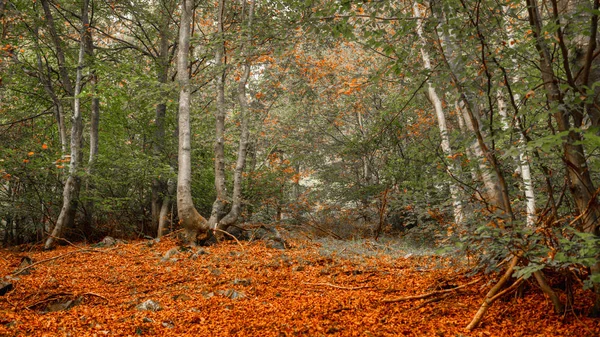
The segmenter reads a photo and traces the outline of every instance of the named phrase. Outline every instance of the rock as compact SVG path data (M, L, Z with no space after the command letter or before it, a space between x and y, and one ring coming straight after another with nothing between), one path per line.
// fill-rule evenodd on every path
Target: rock
M107 236L103 238L103 240L92 246L97 247L111 247L117 244L118 242L119 241L114 238L109 236Z
M226 231L233 236L239 240L248 240L249 238L247 234L247 231L239 227L235 226L229 226Z
M3 296L14 288L13 284L10 282L8 282L3 279L1 280L0 281L0 296Z
M194 260L198 259L201 255L207 255L209 254L205 249L199 248L194 254L189 257Z
M142 311L153 311L153 312L157 311L162 310L161 304L157 302L152 300L146 300L146 301L136 306L136 309Z
M216 293L229 298L233 300L237 299L241 299L246 297L244 293L236 291L237 290L231 289L229 289L225 290L221 290Z
M173 296L173 300L178 301L188 301L192 299L191 297L186 294L180 294Z
M222 272L220 269L211 267L210 265L208 268L208 269L213 276L219 276L223 273Z
M142 322L147 323L152 323L153 321L151 318L145 317L142 319Z
M202 294L203 298L208 299L209 299L215 296L214 292L209 292L206 291L202 292Z
M171 249L167 251L161 259L161 262L164 262L171 261L171 258L179 253L179 249L177 248L171 248ZM174 262L173 260L172 262Z
M175 327L173 322L171 321L163 321L161 324L162 326L166 328L171 329Z
M233 282L234 285L240 285L247 286L251 284L252 283L251 279L239 279L235 278Z
M27 256L23 256L19 265L18 270L22 270L22 271L17 274L19 275L29 275L31 272L32 267L25 270L23 270L23 269L33 264L33 260L29 257Z
M51 312L62 311L67 310L77 304L74 300L68 300L63 302L52 303L46 306L46 308L42 311L47 312Z
M274 249L285 250L286 248L284 243L278 240L272 239L268 239L265 244L266 247L269 248Z

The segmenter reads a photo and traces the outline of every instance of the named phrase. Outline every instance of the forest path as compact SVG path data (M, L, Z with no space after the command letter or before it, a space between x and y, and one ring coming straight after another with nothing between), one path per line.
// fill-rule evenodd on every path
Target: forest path
M551 314L551 305L531 283L527 284L524 298L498 302L490 310L479 329L468 334L464 329L479 306L491 277L467 276L466 262L432 255L420 255L392 249L391 245L362 240L347 242L329 240L309 241L294 240L288 250L269 249L261 242L225 243L196 251L180 249L174 239L167 238L158 242L150 241L121 244L108 248L66 246L47 252L36 250L29 252L0 251L0 277L16 271L25 255L37 262L49 259L30 268L28 275L18 275L13 290L0 298L0 336L103 336L145 335L166 336L194 335L199 336L325 336L512 336L595 336L600 335L600 321L570 314L563 320ZM388 303L384 301L401 297L419 295L469 284L455 291L434 293L431 297ZM578 307L587 308L587 293L577 293ZM152 304L149 300L160 306L160 310L141 310L140 303Z

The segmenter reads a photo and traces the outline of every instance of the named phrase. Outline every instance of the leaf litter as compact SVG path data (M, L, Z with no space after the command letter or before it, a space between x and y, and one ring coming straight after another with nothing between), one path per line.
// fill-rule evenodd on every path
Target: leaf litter
M158 242L119 243L109 248L97 248L66 246L53 251L16 252L1 250L0 276L11 276L12 289L0 297L0 336L118 336L135 335L158 336L326 336L600 336L600 321L586 317L576 310L588 306L593 294L588 291L576 290L577 308L565 316L553 316L551 304L533 287L521 298L508 298L492 307L479 328L469 333L464 329L476 311L495 275L470 275L469 270L447 257L391 253L386 248L379 254L370 254L356 258L337 256L334 250L323 253L325 243L296 240L291 242L288 250L269 248L262 242L221 244L195 250L179 247L174 239L166 238ZM31 260L24 274L22 263L25 257Z

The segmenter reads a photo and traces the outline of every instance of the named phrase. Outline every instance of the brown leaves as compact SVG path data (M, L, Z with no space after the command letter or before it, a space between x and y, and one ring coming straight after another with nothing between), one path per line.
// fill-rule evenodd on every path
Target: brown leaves
M55 251L27 253L36 262L29 275L19 275L13 289L0 299L0 336L27 335L132 335L179 336L192 335L215 336L254 336L331 335L338 336L461 335L485 291L475 279L461 276L461 271L448 267L450 260L415 256L405 259L382 254L350 260L320 253L324 247L305 241L292 241L292 249L283 251L268 248L262 243L244 243L243 249L236 243L225 243L205 249L206 254L194 256L195 250L179 249L175 259L166 263L160 261L166 252L177 246L175 241L168 238L149 246L144 242L95 249L62 247ZM549 314L551 309L541 294L532 291L524 300L499 304L490 309L490 317L475 334L486 333L493 335L528 335L548 332L553 335L566 335L575 331L586 332L578 327L583 323L594 333L600 332L598 322L583 317L569 318L564 322ZM0 275L7 275L19 269L20 255L5 250L0 261ZM392 291L397 298L431 293L436 295L428 298L415 298L398 303L381 303ZM160 304L162 311L136 310L137 306L150 300ZM460 287L460 291L444 290L448 285ZM47 310L51 303L61 311ZM578 293L576 299L584 298L586 294Z

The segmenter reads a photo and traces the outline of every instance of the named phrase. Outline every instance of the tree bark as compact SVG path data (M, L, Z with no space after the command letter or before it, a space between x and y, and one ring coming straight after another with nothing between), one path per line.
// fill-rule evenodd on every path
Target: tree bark
M435 89L432 82L428 79L427 84L427 96L434 107L441 139L441 147L445 156L450 159L451 163L448 168L450 175L457 175L457 168L453 156L453 152L450 143L446 121L445 114L443 110L442 102ZM421 45L420 49L423 62L425 69L429 71L432 70L429 54L425 49L426 42L423 36L423 21L419 5L416 1L413 5L413 12L417 20L417 33L421 41ZM464 216L462 204L459 193L459 187L451 181L450 186L451 197L453 202L453 213L456 224L462 224L464 220Z
M241 132L238 149L237 158L234 174L234 183L232 197L232 204L230 212L222 219L218 222L218 228L222 230L226 230L228 226L234 224L238 219L241 212L242 190L242 186L243 172L246 160L249 138L249 106L246 94L246 87L250 74L250 60L249 49L252 39L252 24L254 12L255 1L251 0L248 11L247 25L246 30L247 36L241 47L240 55L242 60L243 68L242 76L238 82L238 100L240 112L240 126Z
M175 191L175 185L170 178L167 183L168 187L165 195L162 201L161 209L160 209L158 225L157 232L157 238L159 238L163 235L165 231L168 218L168 212L171 205L172 198L170 197Z
M80 92L81 92L85 53L85 35L89 24L88 19L88 14L89 0L84 0L81 19L82 25L80 36L78 63L74 93L73 112L71 134L71 154L70 159L69 174L63 190L63 204L55 226L51 234L46 240L44 248L49 249L53 247L55 240L61 236L64 228L68 224L73 222L75 214L80 185L79 168L81 160L81 146L83 130L81 111Z
M97 95L97 90L98 76L95 67L95 60L93 40L91 29L86 27L85 36L86 50L91 68L89 82L92 94L89 139L90 144L86 182L86 188L89 195L95 188L93 181L93 176L95 172L95 164L98 156L99 140L100 105L99 99ZM90 235L93 224L94 212L94 198L90 195L88 200L85 207L86 213L86 218L84 222L84 235ZM93 15L93 7L92 9L92 17Z
M549 103L554 106L555 111L552 113L557 124L558 131L569 132L563 142L563 159L566 165L568 187L575 202L576 208L581 218L578 230L600 236L600 208L594 196L596 189L592 181L583 146L581 144L582 136L571 129L570 117L577 122L577 107L567 105L564 101L558 84L559 80L554 72L551 52L544 39L542 31L543 25L537 0L527 0L527 6L530 25L535 39L536 47L540 56L540 68L543 81ZM596 316L600 315L600 284L595 284L595 297L592 315ZM600 261L590 268L593 275L600 274Z
M163 0L163 7L161 10L161 20L159 28L159 46L157 60L157 79L162 91L162 86L168 82L169 62L170 17L167 9L168 3ZM157 231L160 226L162 207L166 200L170 199L166 179L159 177L154 177L152 181L152 204L151 206L153 231L155 227ZM166 103L162 102L157 105L155 112L155 129L153 149L156 162L161 162L164 157L165 145L165 131Z
M218 4L217 23L217 39L218 39L215 56L215 65L218 73L216 80L216 92L217 90L216 109L215 141L214 145L215 179L216 196L208 223L211 228L216 228L223 214L227 201L227 193L225 179L224 139L225 123L225 92L226 70L224 27L224 0L219 0Z
M177 80L180 88L179 99L178 128L179 128L178 163L177 198L177 208L180 223L185 230L186 240L193 245L195 244L198 236L207 234L209 228L205 219L199 214L194 205L191 190L191 136L190 113L190 85L188 70L188 57L190 42L190 29L193 6L193 0L182 0L182 6L179 36L179 46L177 62Z
M70 97L74 95L72 82L71 82L66 65L65 57L63 49L62 42L59 36L55 26L53 17L48 0L42 0L41 2L45 14L46 24L56 49L56 54L58 62L59 70L59 76L65 90Z

